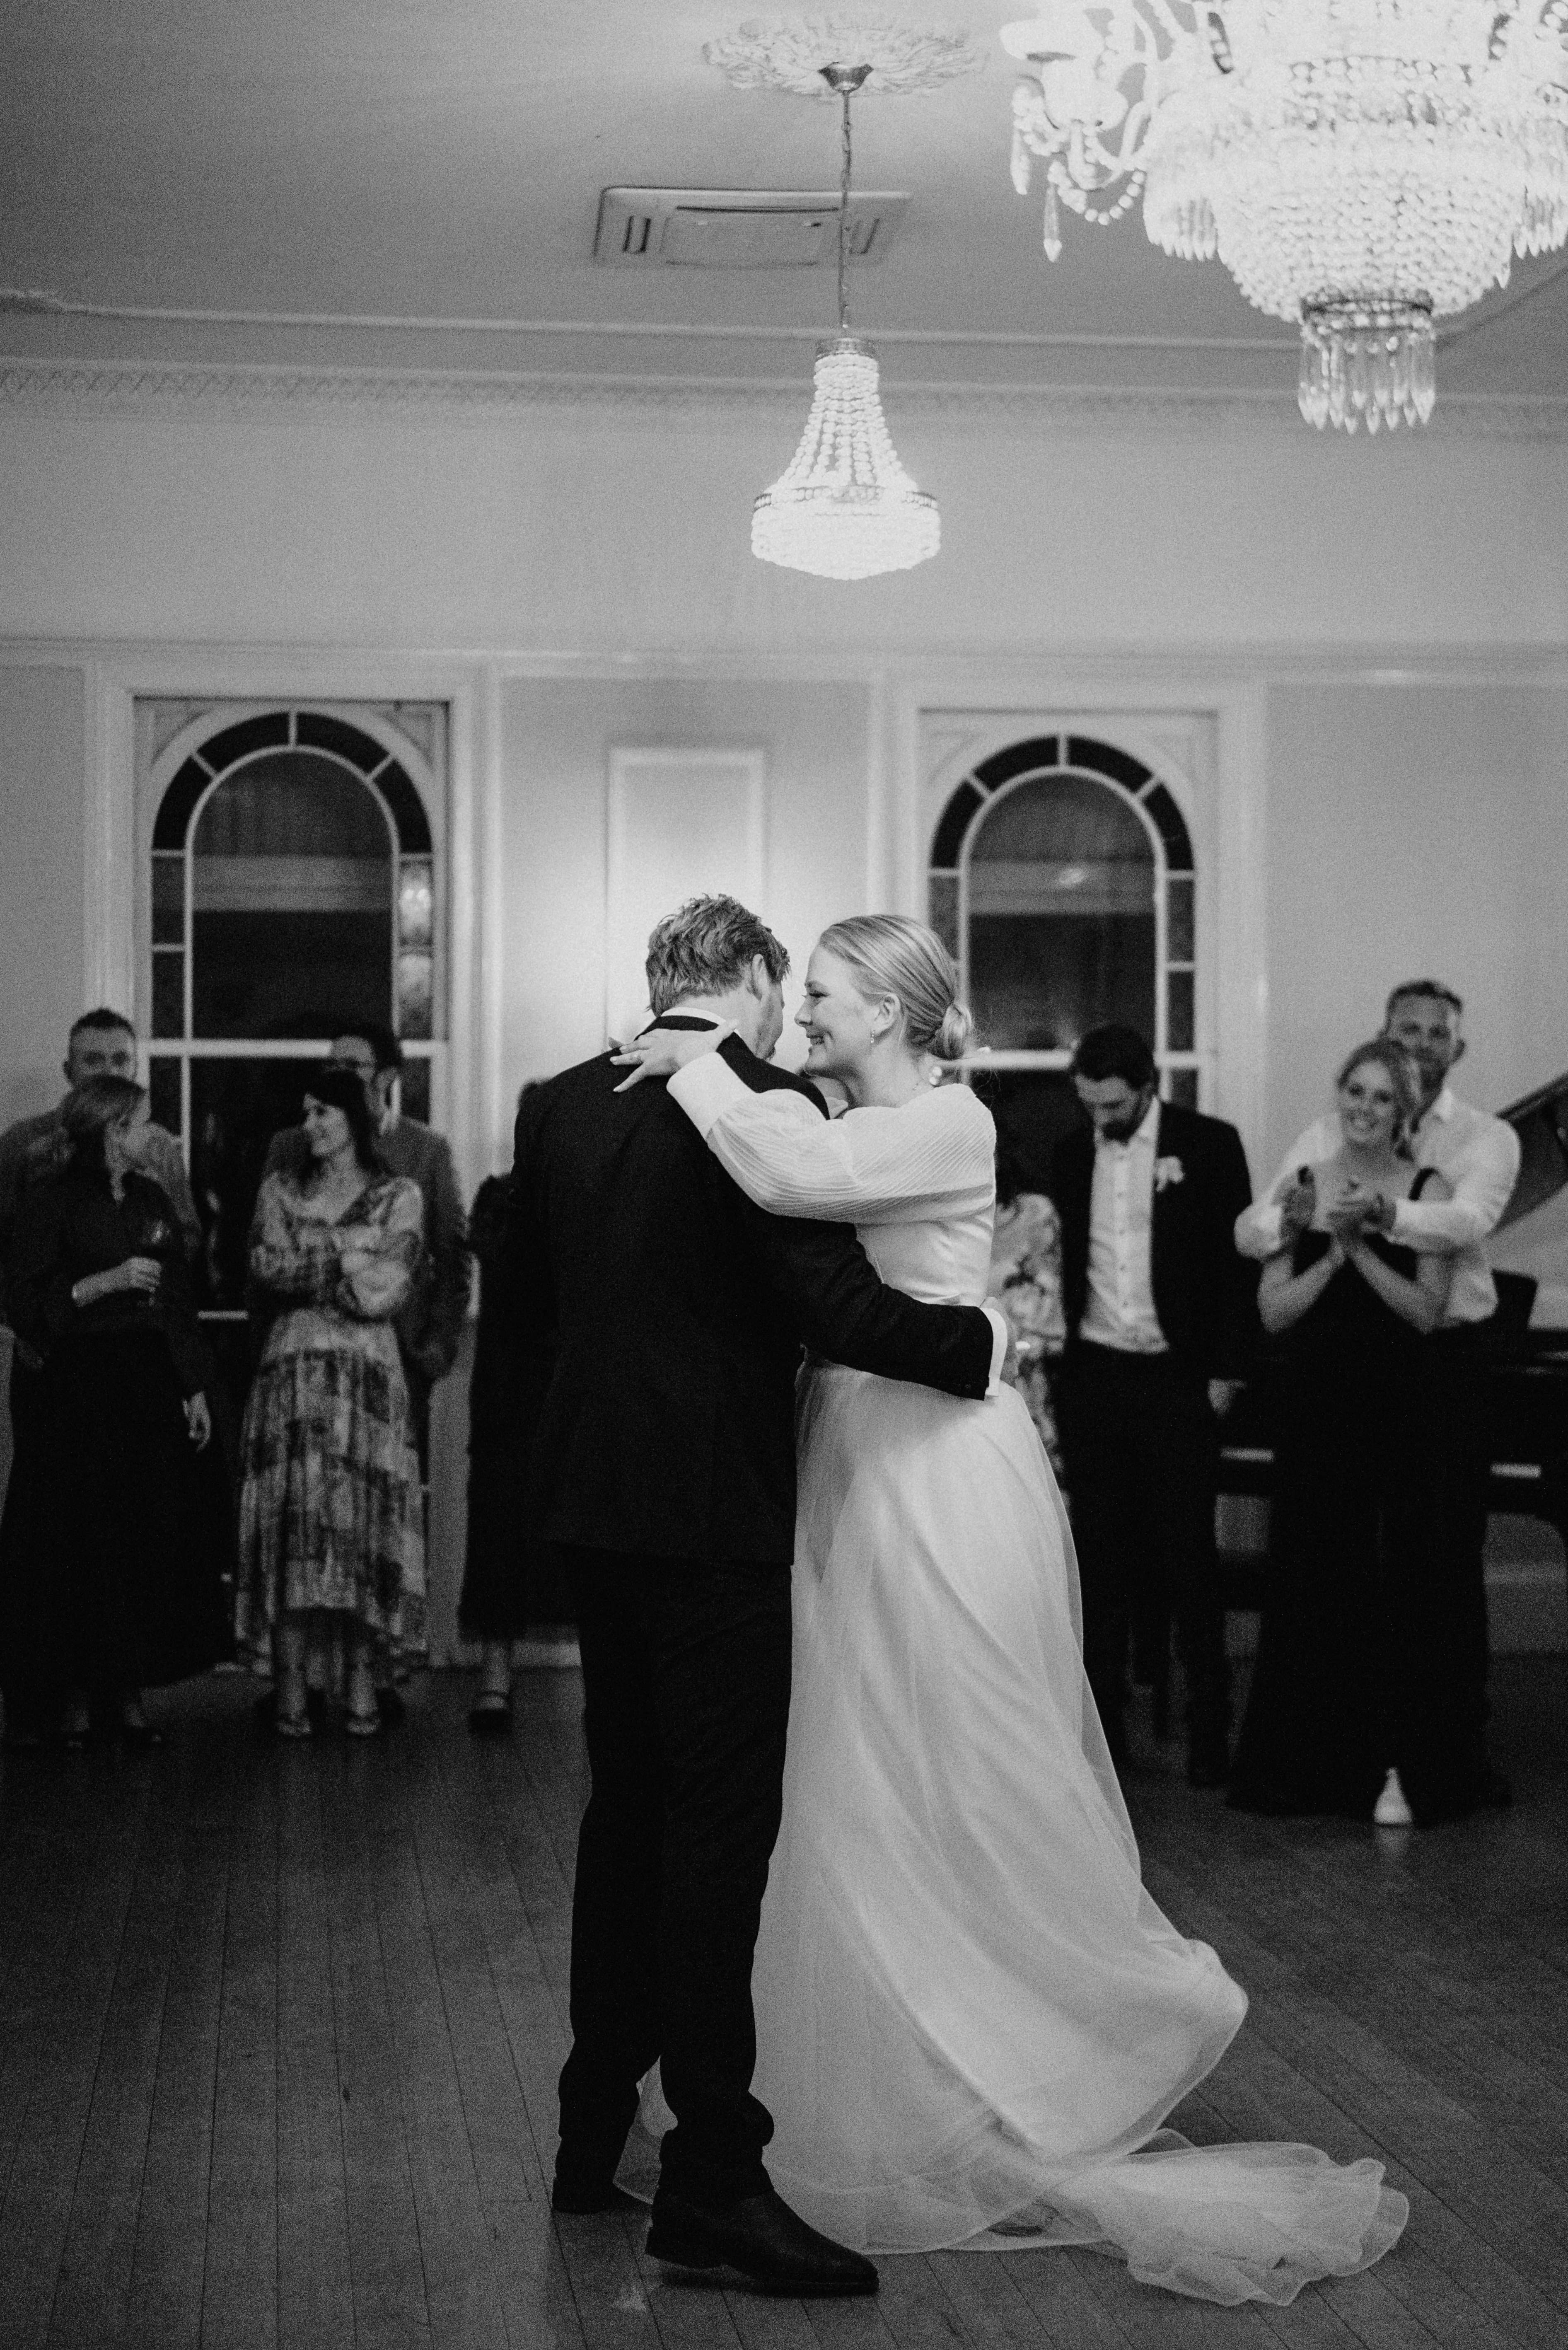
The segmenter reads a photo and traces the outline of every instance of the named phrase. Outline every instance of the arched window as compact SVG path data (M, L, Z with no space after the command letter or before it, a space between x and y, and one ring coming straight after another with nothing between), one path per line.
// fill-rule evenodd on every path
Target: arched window
M935 826L929 869L929 918L957 960L991 1066L1002 1074L992 1090L1005 1143L1012 1127L1037 1182L1048 1142L1072 1115L1064 1076L1079 1035L1102 1022L1126 1022L1151 1039L1167 1098L1198 1107L1200 1063L1197 1030L1195 866L1188 827L1172 792L1145 764L1113 743L1073 734L1048 734L1012 743L979 762L952 790Z
M235 720L232 705L180 728L147 775L151 825L146 926L151 1114L182 1139L207 1235L202 1289L207 1308L238 1313L244 1297L245 1232L269 1138L280 1127L298 1122L301 1069L358 1021L392 1027L405 1047L400 1104L408 1114L428 1119L445 1019L441 894L438 882L439 777L421 752L419 733L436 747L430 723L401 738L395 710L354 714L303 705L252 711Z

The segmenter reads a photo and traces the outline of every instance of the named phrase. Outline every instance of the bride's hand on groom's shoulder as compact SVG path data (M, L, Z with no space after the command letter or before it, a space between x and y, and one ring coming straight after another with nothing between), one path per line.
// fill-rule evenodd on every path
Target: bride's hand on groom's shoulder
M702 1055L715 1052L727 1037L735 1033L732 1023L701 1030L652 1029L612 1055L615 1066L629 1066L632 1072L615 1090L620 1094L649 1078L666 1078Z

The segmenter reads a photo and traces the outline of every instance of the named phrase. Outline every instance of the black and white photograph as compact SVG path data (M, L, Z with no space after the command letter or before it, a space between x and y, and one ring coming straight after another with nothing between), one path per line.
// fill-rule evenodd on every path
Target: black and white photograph
M11 0L0 43L0 2350L1562 2350L1568 2306L1568 0L806 0L802 7L553 0Z

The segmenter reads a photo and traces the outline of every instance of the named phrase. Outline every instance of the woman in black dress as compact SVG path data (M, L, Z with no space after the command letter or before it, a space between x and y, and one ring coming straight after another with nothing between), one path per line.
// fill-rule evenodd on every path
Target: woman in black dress
M1412 1642L1407 1632L1422 1607L1422 1569L1437 1541L1442 1484L1428 1432L1424 1343L1446 1305L1450 1260L1399 1248L1366 1225L1372 1198L1449 1197L1440 1175L1413 1168L1407 1141L1419 1101L1407 1060L1381 1037L1352 1053L1336 1080L1341 1149L1303 1176L1316 1191L1313 1224L1263 1268L1259 1307L1266 1331L1282 1341L1268 1589L1250 1700L1231 1772L1231 1805L1270 1813L1345 1813L1403 1825L1448 1811L1444 1749L1453 1742L1439 1690L1407 1668L1413 1655L1431 1656L1431 1641Z
M146 1121L146 1093L129 1079L104 1076L78 1086L64 1105L65 1164L31 1186L16 1222L6 1290L16 1335L42 1357L39 1440L30 1454L26 1554L0 1563L0 1632L8 1676L29 1682L44 1706L58 1705L62 1735L78 1744L96 1723L113 1723L131 1746L161 1743L143 1711L141 1691L205 1669L229 1650L223 1575L232 1563L233 1529L221 1471L203 1456L212 1438L205 1352L199 1334L177 1218L163 1191L139 1169L139 1135Z

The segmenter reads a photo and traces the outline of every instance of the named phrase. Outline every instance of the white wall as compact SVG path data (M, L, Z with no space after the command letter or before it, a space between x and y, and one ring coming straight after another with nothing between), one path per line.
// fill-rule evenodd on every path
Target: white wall
M29 665L0 668L0 1127L53 1105L62 1090L61 1066L69 1023L84 1006L79 999L83 956L83 780L86 752L84 678L80 668Z
M379 691L395 691L399 664L441 659L493 715L482 775L494 793L483 880L494 908L484 971L493 1023L471 1159L492 1157L518 1078L594 1045L602 930L604 768L612 742L761 743L769 753L772 910L793 943L882 889L873 820L915 784L886 724L891 677L903 694L940 663L945 704L988 701L1001 663L1020 707L1073 699L1063 677L1094 664L1107 691L1157 661L1172 702L1251 689L1261 714L1244 779L1267 819L1265 1083L1246 1089L1254 1149L1281 1148L1349 1030L1367 1024L1392 968L1431 962L1474 988L1472 1087L1498 1101L1558 1066L1563 1014L1550 879L1561 844L1563 689L1568 686L1568 446L1431 432L1371 443L1250 421L1077 423L978 405L888 407L901 452L944 506L944 552L918 573L850 587L808 580L754 563L746 542L751 497L781 466L805 412L802 401L537 404L490 410L275 400L0 408L0 633L28 665L5 672L5 1097L20 1107L48 1092L60 1024L79 1007L83 682L65 663L139 645L144 683L182 691L187 646L243 648L260 690L285 689L326 649L376 658Z
M502 692L503 860L507 879L499 949L504 971L501 1061L521 1081L597 1052L604 1042L605 813L609 755L613 745L758 747L766 762L765 888L759 910L793 952L798 976L812 941L827 921L867 902L867 693L864 686L828 683L805 687L753 680L513 680Z
M1466 1000L1469 1049L1458 1083L1481 1103L1499 1107L1568 1067L1568 954L1563 951L1563 883L1568 872L1568 691L1494 684L1417 688L1392 684L1276 686L1269 695L1269 962L1268 1165L1253 1171L1262 1182L1302 1124L1324 1107L1343 1054L1378 1026L1387 986L1405 976L1445 978Z
M226 691L313 691L339 658L336 692L429 693L433 660L477 712L474 756L459 760L477 851L466 884L483 909L459 1152L471 1173L502 1159L516 1084L600 1043L607 756L613 743L761 744L769 766L769 916L797 951L831 916L881 899L916 788L914 753L894 719L941 669L940 707L1073 707L1091 675L1113 704L1141 684L1174 709L1214 707L1222 690L1250 708L1239 782L1268 847L1258 886L1268 1001L1220 1027L1256 1038L1262 1066L1239 1086L1259 1178L1321 1096L1340 1049L1373 1024L1388 980L1432 965L1472 998L1470 1090L1496 1103L1568 1064L1568 970L1558 950L1560 877L1568 867L1568 446L1443 434L1353 442L1248 422L1093 424L959 403L945 413L888 401L900 454L943 506L944 552L916 574L846 587L777 573L749 556L750 502L785 463L806 411L799 402L540 405L483 411L265 401L0 408L0 1113L8 1118L53 1099L63 1032L83 1003L85 786L129 792L129 731L101 724L105 676L168 694L200 691L220 659L236 665ZM452 1409L439 1445L437 1622L449 1615L461 1525L461 1412Z
M0 635L688 653L701 649L904 652L922 648L1051 654L1063 648L1562 645L1568 638L1568 449L1552 442L1467 440L1438 431L1370 442L1247 421L1065 430L1046 408L1035 418L961 404L946 416L888 407L899 452L943 507L943 555L913 574L852 586L811 581L755 563L747 546L751 502L787 460L808 405L804 380L799 402L770 401L754 414L719 400L656 409L595 402L476 411L200 401L141 412L0 409Z

